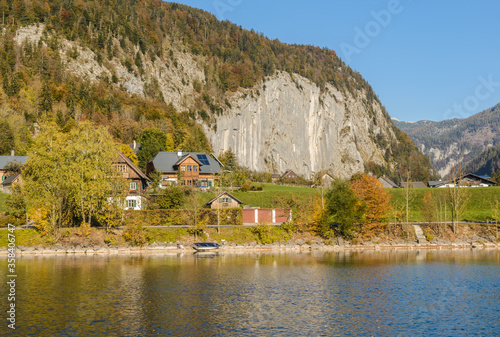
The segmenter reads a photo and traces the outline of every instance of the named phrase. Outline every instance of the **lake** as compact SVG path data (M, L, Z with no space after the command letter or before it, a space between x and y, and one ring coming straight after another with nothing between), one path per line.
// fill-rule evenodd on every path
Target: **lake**
M40 256L18 256L16 263L16 329L13 335L32 336L360 336L500 336L500 250L410 250L406 251L356 251L293 253L226 253L218 255L196 255L192 254L127 256L96 255ZM12 333L7 327L7 260L1 256L0 261L2 318L1 335Z

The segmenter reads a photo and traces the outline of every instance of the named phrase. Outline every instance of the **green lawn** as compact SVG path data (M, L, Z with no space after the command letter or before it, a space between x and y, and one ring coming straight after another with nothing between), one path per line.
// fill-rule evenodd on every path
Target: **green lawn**
M5 203L7 194L0 192L0 213L5 212L6 212L6 205Z
M492 218L496 200L500 201L500 186L496 187L470 188L466 190L470 192L470 198L466 210L460 220L477 221L484 221ZM437 212L440 207L441 219L444 220L445 214L445 205L444 201L446 197L447 189L439 188L434 189L426 188L420 189L412 189L412 201L410 205L410 221L425 221L422 215L423 201L424 194L430 192ZM389 189L392 196L392 205L401 208L405 206L405 189ZM446 219L451 221L451 213L448 205L446 208Z

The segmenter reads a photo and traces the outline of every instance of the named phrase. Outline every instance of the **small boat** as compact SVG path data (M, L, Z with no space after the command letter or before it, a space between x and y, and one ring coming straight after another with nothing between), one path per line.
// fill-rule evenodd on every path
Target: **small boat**
M197 243L193 243L193 248L197 250L198 251L206 251L213 250L217 249L221 247L218 243L204 242L199 242Z

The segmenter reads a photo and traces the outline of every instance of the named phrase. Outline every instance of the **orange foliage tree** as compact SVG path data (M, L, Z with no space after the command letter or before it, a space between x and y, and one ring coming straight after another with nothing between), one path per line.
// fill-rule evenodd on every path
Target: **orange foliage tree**
M385 223L389 215L391 208L390 203L391 197L387 190L385 190L380 182L375 177L366 175L363 175L351 183L351 187L354 193L359 199L358 203L362 206L364 206L366 211L365 216L366 222L365 226L362 226L362 233L372 229L380 229L382 228L381 224Z

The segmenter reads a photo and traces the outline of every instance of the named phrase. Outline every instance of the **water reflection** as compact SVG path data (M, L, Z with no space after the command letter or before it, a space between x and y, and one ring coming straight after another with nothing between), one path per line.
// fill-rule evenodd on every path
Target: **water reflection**
M237 336L274 335L278 336L393 335L499 335L500 290L499 277L500 253L496 250L464 250L416 251L360 251L293 253L257 253L221 254L207 258L194 255L90 256L19 257L17 263L18 278L17 291L17 333L21 336L31 335L48 336L153 336L158 335L195 336L204 335ZM2 272L0 290L4 295L7 290L5 276ZM3 258L0 262L0 270L8 270ZM5 299L1 305L6 309Z

